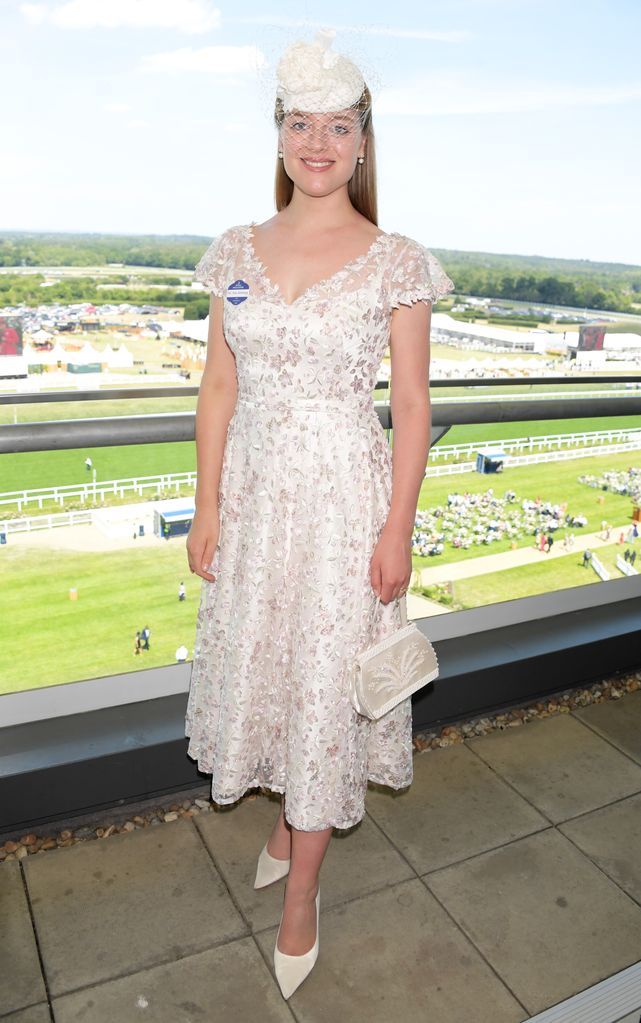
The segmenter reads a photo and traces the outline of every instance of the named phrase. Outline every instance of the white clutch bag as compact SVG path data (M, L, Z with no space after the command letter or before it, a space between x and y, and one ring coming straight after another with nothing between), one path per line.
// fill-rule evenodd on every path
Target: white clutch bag
M381 717L403 700L438 676L439 670L435 651L431 643L421 632L415 623L407 621L406 598L405 594L399 599L402 625L396 632L363 651L355 658L350 675L349 691L352 704L360 714L375 720ZM375 615L381 603L379 596L375 608Z

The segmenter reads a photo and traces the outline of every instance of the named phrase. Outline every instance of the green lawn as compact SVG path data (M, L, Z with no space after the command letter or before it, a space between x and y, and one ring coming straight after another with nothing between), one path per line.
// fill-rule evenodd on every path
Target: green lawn
M174 662L176 647L184 642L192 658L196 612L202 582L189 574L184 540L177 539L153 548L94 554L27 549L9 544L0 547L3 582L0 609L4 640L0 645L0 680L5 692L125 672ZM578 459L509 469L495 478L473 473L424 481L418 505L421 510L446 502L448 492L484 492L490 485L499 497L510 487L523 497L561 502L567 500L570 512L588 516L587 533L599 530L602 518L614 523L630 522L632 506L630 498L594 489L578 482L577 475L640 464L641 453L625 453L598 458ZM573 553L561 558L457 583L456 596L466 607L599 580L595 573L582 568L580 554ZM167 471L169 461L174 469L193 467L193 443L102 449L91 455L112 477ZM31 471L41 481L51 472L60 483L63 466L69 483L87 470L76 461L82 452L53 452L46 455L15 455L15 459L33 459ZM486 546L471 547L468 551L450 550L439 558L412 558L415 568L453 562L511 549L509 540ZM147 623L152 630L151 651L139 657L132 656L134 633ZM179 603L176 590L183 579L187 587L187 600ZM523 536L519 546L532 546L533 536ZM69 588L77 587L78 601L69 600ZM563 528L554 536L557 543L563 537ZM601 557L608 563L609 547ZM55 474L50 463L57 459ZM619 545L612 544L613 557Z
M176 538L163 545L147 549L91 554L3 547L0 604L3 638L0 648L0 692L12 692L174 663L177 646L184 644L192 658L196 616L202 580L189 574L184 538ZM151 629L150 650L133 656L135 633L146 625ZM186 601L178 601L179 582L185 581ZM78 600L71 600L68 593L75 586Z
M94 401L46 402L0 405L0 425L19 423L83 419L107 418L120 416L143 415L171 412L183 412L195 410L197 397L186 396L170 398L107 399Z
M0 455L0 488L2 492L92 482L92 473L86 469L84 462L87 456L91 456L98 483L102 481L154 475L161 473L190 471L196 468L195 445L192 441L160 444L118 446L10 454ZM37 505L32 505L30 513L37 514ZM131 493L128 499L133 502L137 498Z
M503 440L507 438L536 437L547 435L569 434L582 432L637 428L641 430L641 418L637 416L622 416L618 417L608 417L534 421L530 422L510 422L487 424L476 424L453 426L442 439L442 445L473 443L482 443L492 440Z
M561 557L550 559L542 552L540 563L518 567L465 580L455 580L453 584L454 608L470 608L585 584L598 584L601 580L592 567L583 567L582 552L576 551ZM625 578L615 565L617 554L623 555L626 546L617 543L598 549L597 556L611 574L611 579ZM637 568L641 568L639 544L637 542Z
M22 489L33 489L50 486L89 482L91 477L84 464L85 458L90 455L99 481L117 479L168 472L186 472L196 468L195 444L191 441L165 444L137 445L9 454L0 455L0 491L4 492ZM508 423L453 427L443 440L444 444L481 442L519 436L538 436L549 433L578 432L591 429L623 428L641 426L639 417L614 417L598 421L587 419L553 421L530 423ZM577 464L573 461L554 463L554 474L560 478L565 475L564 466ZM445 492L462 486L462 476L448 479ZM633 460L635 455L625 453L606 457L606 461L613 462L622 457ZM441 480L429 480L430 493L438 491L443 485ZM509 470L510 474L524 474L523 479L529 476L531 467ZM591 465L600 460L590 460Z
M568 511L575 515L584 514L588 521L586 527L571 527L569 531L577 535L599 531L603 519L613 524L631 521L632 498L590 487L578 481L578 476L586 473L598 475L606 469L626 469L629 465L641 465L641 452L624 452L601 457L572 459L555 463L544 463L507 469L499 476L482 475L475 472L425 480L421 488L418 505L419 511L446 505L448 493L480 493L493 486L494 494L501 497L507 489L515 489L518 499L540 497L553 503L568 502ZM510 538L487 545L473 545L467 550L452 548L446 545L444 554L436 557L413 557L413 567L429 567L448 562L456 562L512 549ZM519 547L530 547L535 540L531 534L516 540ZM567 529L561 527L555 534L555 543L563 538Z

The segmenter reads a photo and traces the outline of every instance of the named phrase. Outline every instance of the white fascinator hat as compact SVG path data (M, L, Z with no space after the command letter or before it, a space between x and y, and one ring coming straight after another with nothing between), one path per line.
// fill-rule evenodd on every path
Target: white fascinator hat
M313 41L296 41L287 48L277 65L276 74L277 82L276 95L285 112L295 110L313 113L325 113L343 110L357 105L367 88L362 72L350 58L330 48L336 34L334 29L323 29L318 31Z

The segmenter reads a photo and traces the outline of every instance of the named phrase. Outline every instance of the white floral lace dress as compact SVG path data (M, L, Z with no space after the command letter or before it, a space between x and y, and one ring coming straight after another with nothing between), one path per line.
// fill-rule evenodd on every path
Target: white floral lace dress
M420 300L430 303L455 287L431 252L417 242L397 233L380 233L365 253L288 304L254 252L252 224L231 227L214 240L196 266L196 278L224 299L224 332L236 360L239 397L227 431L219 488L220 535L212 565L213 583L203 579L185 724L189 753L201 771L212 774L211 797L217 804L233 803L254 786L285 793L285 818L297 829L349 828L362 819L368 780L396 789L408 787L413 776L410 698L375 722L356 712L348 696L348 666L357 651L401 626L397 602L382 605L372 626L376 598L370 583L370 559L390 508L393 456L371 398L380 365L389 343L392 308Z

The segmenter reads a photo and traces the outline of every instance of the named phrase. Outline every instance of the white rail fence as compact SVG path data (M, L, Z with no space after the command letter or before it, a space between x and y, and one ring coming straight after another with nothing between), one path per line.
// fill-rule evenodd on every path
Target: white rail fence
M16 519L0 520L0 532L5 534L46 529L61 526L73 526L92 522L92 510L88 510L66 512L33 516Z
M641 446L641 431L632 430L600 431L569 435L550 435L543 437L515 438L497 442L441 446L432 447L425 478L454 475L475 471L475 460L436 465L432 464L438 457L454 457L474 453L479 449L512 452L538 450L538 454L523 454L509 453L503 461L506 467L590 457L620 452L640 450ZM178 495L183 487L196 485L196 470L182 473L168 473L149 476L32 489L0 493L0 507L16 507L19 512L30 505L36 505L42 511L46 502L54 502L63 509L66 501L79 499L81 503L104 504L106 497L124 498L126 494L132 493L140 497L165 495L172 490ZM585 447L576 449L571 447L571 443L584 443ZM548 451L542 450L546 446L557 445ZM630 438L618 443L617 438ZM55 520L55 514L47 517ZM597 437L602 443L597 445Z
M0 506L17 506L19 511L30 504L37 504L41 510L44 503L53 501L63 508L65 500L78 499L84 504L88 501L103 503L107 496L124 497L128 492L143 497L146 491L163 492L173 489L178 493L182 486L196 486L196 471L181 473L168 473L151 476L105 481L87 482L83 484L76 484L0 493Z
M448 460L472 455L480 449L487 450L529 452L548 450L560 450L565 448L611 444L635 440L641 445L641 429L637 428L609 430L510 438L500 441L481 442L443 445L437 443L430 451L430 461L441 460Z
M630 576L638 574L638 570L631 564L624 559L621 555L617 555L616 561L616 565L623 574Z
M640 446L639 441L620 444L613 444L602 447L593 447L586 449L544 452L534 455L509 455L503 460L506 468L523 465L560 461L571 459L593 457L603 454L609 454L627 451L638 451ZM425 478L460 474L475 470L476 461L469 461L436 466L427 468ZM488 480L495 478L496 474L487 474Z

